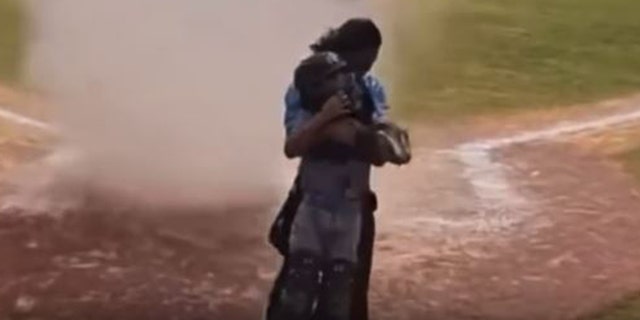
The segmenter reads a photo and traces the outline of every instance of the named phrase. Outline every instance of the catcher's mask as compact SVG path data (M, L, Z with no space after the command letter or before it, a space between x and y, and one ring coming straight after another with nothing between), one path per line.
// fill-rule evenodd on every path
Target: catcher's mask
M346 94L351 102L350 106L355 112L362 108L362 92L356 82L355 75L347 70L347 65L337 54L330 52L315 53L303 60L295 70L294 83L301 95L303 108L312 113L316 113L321 109L323 104L332 96L341 92Z

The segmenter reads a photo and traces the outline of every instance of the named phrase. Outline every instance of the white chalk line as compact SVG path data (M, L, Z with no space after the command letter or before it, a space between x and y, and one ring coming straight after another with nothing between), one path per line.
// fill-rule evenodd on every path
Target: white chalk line
M515 223L524 218L532 209L531 204L509 183L504 165L493 159L491 152L514 145L556 138L561 136L588 132L592 133L631 123L640 120L640 110L629 112L621 113L588 121L563 123L547 129L525 132L508 137L470 142L459 145L452 150L443 152L454 154L457 159L465 165L464 176L471 183L473 191L479 203L479 208L482 215L491 214L493 219L498 219ZM509 219L504 220L504 214L509 215Z
M514 212L523 212L529 202L513 188L508 181L504 165L492 159L492 152L498 149L508 147L513 145L555 138L564 135L604 130L620 125L640 120L640 109L632 112L627 112L601 118L595 120L562 124L543 130L525 132L508 137L483 140L460 144L452 150L444 150L439 153L452 153L465 165L464 176L471 184L475 195L479 202L481 217L490 218L485 215L495 212L506 213L511 217L500 216L492 217L501 221L509 221L509 224L516 222L518 217ZM5 107L0 106L0 117L18 124L27 126L53 133L59 131L55 127L47 123L24 116L10 111Z
M479 141L470 144L481 146L485 148L494 149L524 143L548 139L556 138L560 136L585 132L591 132L598 131L640 120L640 110L636 110L631 112L621 113L593 120L580 122L568 122L546 129L535 131L525 132L509 137Z
M46 176L32 181L30 180L28 185L20 185L24 190L14 194L3 195L0 205L0 213L18 211L24 214L46 214L53 211L62 211L55 208L70 207L66 203L62 203L61 199L54 199L46 195L40 194L41 190L49 191L48 185L54 177ZM50 124L10 111L7 106L0 106L0 118L21 126L24 126L44 132L48 134L59 134L59 129ZM42 161L43 165L50 166L55 166L64 162L69 163L74 160L67 150L60 149L47 155Z
M8 110L7 107L0 106L0 117L15 123L19 125L29 126L30 127L49 132L57 132L57 129L51 125L44 122L27 117L13 112Z

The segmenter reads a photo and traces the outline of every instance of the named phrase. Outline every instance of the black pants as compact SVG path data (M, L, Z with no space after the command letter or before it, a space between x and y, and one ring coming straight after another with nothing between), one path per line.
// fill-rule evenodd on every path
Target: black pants
M371 193L371 197L370 201L375 204L372 210L363 210L361 237L358 249L358 271L354 291L354 296L352 308L352 320L368 320L368 298L369 284L372 265L373 250L375 235L375 219L374 215L376 203L375 194Z
M375 220L374 213L377 208L377 199L374 193L370 192L364 200L362 215L362 225L361 236L358 248L358 263L356 279L354 287L352 310L352 320L368 320L368 294L373 252L375 233ZM269 303L267 309L267 320L270 320L271 311L273 305L277 304L288 263L288 241L294 217L298 207L302 200L303 194L299 187L297 178L294 185L270 229L269 242L280 252L284 259L281 269L276 279L269 297Z

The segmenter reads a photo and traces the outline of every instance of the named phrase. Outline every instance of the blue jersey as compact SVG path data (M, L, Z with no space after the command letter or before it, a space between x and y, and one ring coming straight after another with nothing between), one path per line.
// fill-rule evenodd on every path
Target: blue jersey
M333 210L340 206L350 195L359 196L370 190L369 184L371 165L362 161L352 160L344 162L336 162L328 160L302 157L299 169L299 174L301 186L310 205L329 210ZM285 106L284 124L287 137L298 129L302 124L312 116L309 112L303 109L299 92L293 85L288 88L285 98ZM386 120L389 107L387 103L385 91L379 80L371 75L365 75L362 80L365 87L365 92L369 94L373 105L372 119L375 124Z
M300 93L292 84L288 89L285 96L285 105L284 124L287 136L292 132L303 122L312 116L307 111L302 108ZM379 79L372 75L368 74L363 77L363 82L373 102L373 122L382 122L386 120L389 107L388 107L386 95L384 88Z

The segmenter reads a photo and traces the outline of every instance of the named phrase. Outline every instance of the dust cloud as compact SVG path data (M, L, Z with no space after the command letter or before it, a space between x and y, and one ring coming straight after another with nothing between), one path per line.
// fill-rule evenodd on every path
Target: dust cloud
M64 148L71 147L78 156L68 169L88 183L156 202L224 205L272 202L280 197L288 182L290 166L283 160L282 98L296 62L307 53L307 46L330 26L335 26L350 16L371 16L368 1L309 0L30 0L32 24L29 70L30 81L61 109L54 123L61 129Z

